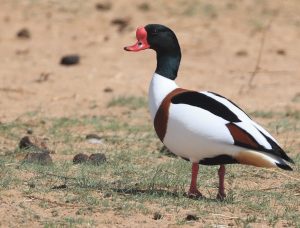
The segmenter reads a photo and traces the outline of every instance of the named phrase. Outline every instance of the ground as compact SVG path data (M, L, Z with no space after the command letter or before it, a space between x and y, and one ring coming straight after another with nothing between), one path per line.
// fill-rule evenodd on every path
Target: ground
M0 15L0 176L1 206L0 211L1 227L44 226L158 227L205 226L211 227L244 226L259 227L274 226L299 227L300 141L300 65L300 6L297 0L275 1L258 1L246 0L239 2L231 0L219 1L200 0L184 1L134 1L26 0L1 0ZM294 160L293 172L233 165L229 166L226 177L227 199L222 202L215 200L217 188L216 167L200 167L199 186L206 198L202 200L188 199L184 194L189 184L191 164L161 151L162 145L154 134L147 107L147 91L155 66L155 53L150 50L137 53L123 52L123 47L135 43L135 28L150 23L158 23L167 25L175 31L181 44L183 57L177 83L184 88L213 91L228 97L241 107L276 137L281 145ZM43 141L51 151L53 165L46 166L22 161L28 151L18 149L19 140L28 133L35 142ZM104 153L108 161L99 166L88 164L72 165L72 157L78 153L92 154L98 152ZM61 56L78 53L81 63L71 66L60 65ZM101 144L91 144L85 137L89 132L102 136ZM29 36L16 36L21 29L29 30ZM194 214L198 219L188 221L187 214Z

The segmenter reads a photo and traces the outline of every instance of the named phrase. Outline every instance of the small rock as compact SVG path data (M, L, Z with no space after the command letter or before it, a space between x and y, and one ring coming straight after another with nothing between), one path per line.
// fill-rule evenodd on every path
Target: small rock
M27 28L23 28L17 32L17 37L23 39L30 39L31 35L29 30Z
M82 153L78 153L80 154L75 155L73 159L73 164L78 164L87 162L89 158L88 155Z
M106 192L103 196L104 198L108 198L112 197L112 193L108 192Z
M27 135L28 134L33 134L33 130L29 128L26 130Z
M96 139L100 140L102 138L96 134L90 133L92 134L87 134L86 137L86 139Z
M195 221L199 219L196 215L192 214L187 214L186 219L186 221Z
M149 11L150 9L150 5L148 3L144 2L145 3L142 3L138 5L138 9L140 9L142 11Z
M113 25L114 25L118 26L118 30L119 32L123 32L125 29L126 28L128 27L130 20L130 18L116 18L112 20L111 23Z
M66 66L78 64L80 60L80 56L75 54L73 55L67 55L62 57L60 63L62 65L68 65Z
M103 90L105 93L109 93L113 92L113 89L109 87L105 87L107 88L103 88L105 89Z
M3 19L3 21L7 23L11 21L10 17L9 16L5 16Z
M58 216L58 212L56 210L52 210L51 213L53 217L57 217Z
M15 53L17 54L15 55L27 55L29 53L29 49L19 49L18 50L17 49Z
M99 136L95 134L90 134L86 135L86 138L90 143L95 144L101 144L102 142L102 138Z
M155 212L153 216L153 219L155 220L159 220L163 217L162 216L160 212Z
M54 186L50 189L66 189L67 187L67 185L65 184L61 184L63 185Z
M28 153L25 157L23 161L26 162L33 163L37 163L43 165L49 165L53 164L53 162L51 156L50 157L49 153Z
M27 185L31 188L35 188L35 184L34 183L30 183Z
M19 143L19 148L22 149L28 149L36 147L37 146L33 144L30 140L28 136L26 136L22 138L21 139Z
M103 41L106 42L111 38L107 35L105 37L104 35Z
M240 50L236 52L235 55L241 57L243 57L248 56L248 52L245 50Z
M71 39L75 41L76 40L78 39L77 35L73 35L72 37L71 35Z
M78 216L79 215L85 215L85 212L84 214L83 209L79 209L74 213Z
M275 52L279 55L285 56L286 55L286 51L283 49L279 49Z
M91 154L89 158L89 161L94 165L99 165L105 162L106 162L107 159L106 158L105 154L99 153L94 153L96 154Z
M111 9L112 8L112 4L110 2L107 2L103 3L97 3L95 6L96 9L100 11L107 11Z
M45 82L49 79L50 73L46 73L44 72L40 74L38 79L35 80L35 82L40 83Z
M44 140L40 142L41 146L41 147L38 146L31 142L29 136L25 136L20 140L19 144L19 148L22 150L31 150L40 153L53 153L47 149L46 145Z

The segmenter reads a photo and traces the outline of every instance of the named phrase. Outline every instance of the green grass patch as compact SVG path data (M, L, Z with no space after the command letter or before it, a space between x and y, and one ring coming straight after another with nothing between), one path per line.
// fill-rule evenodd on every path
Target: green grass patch
M286 172L279 170L274 172L242 165L228 165L226 179L227 199L222 202L215 199L218 184L217 173L218 167L200 166L199 179L199 188L207 198L200 200L188 199L185 194L190 181L191 164L177 157L170 157L165 150L160 151L163 146L156 137L151 124L148 120L148 113L144 111L139 112L139 118L144 120L137 124L132 117L136 111L129 111L129 115L118 118L112 116L60 118L46 119L42 121L36 120L17 121L13 123L1 124L0 135L6 140L15 141L15 145L0 148L0 190L2 194L10 190L18 191L25 199L35 199L32 203L42 210L49 211L50 217L39 216L38 222L45 227L99 225L95 221L98 213L112 212L122 216L133 216L139 213L152 218L154 212L159 211L165 219L165 215L176 215L178 224L185 224L190 223L185 220L185 211L192 211L208 225L219 224L227 224L226 217L233 217L230 220L233 225L246 227L257 224L272 226L283 223L293 226L299 226L300 220L295 211L299 210L298 200L299 194L299 166L300 156L294 156L295 161L294 172ZM53 165L47 166L21 162L18 156L25 151L16 150L19 138L23 135L27 127L33 128L33 132L40 132L49 139L49 147L55 147L55 155L50 155L56 158ZM72 158L78 152L90 153L100 152L106 154L107 162L99 166L88 164L73 165ZM298 118L295 114L284 116L275 122L288 132L294 132L300 129L291 128ZM83 132L95 132L103 137L103 145L92 145L87 142ZM113 101L110 106L124 106L129 107L134 103L134 107L142 108L141 104L134 99ZM38 213L31 208L30 217L34 217ZM73 208L66 216L61 210L68 211ZM28 206L23 202L24 210L28 210ZM259 113L264 117L271 115ZM114 221L105 221L112 224ZM278 117L276 113L272 118ZM286 175L294 177L289 179Z
M121 96L114 98L109 102L107 106L110 107L127 107L131 109L138 109L147 107L147 101L145 97L127 96Z

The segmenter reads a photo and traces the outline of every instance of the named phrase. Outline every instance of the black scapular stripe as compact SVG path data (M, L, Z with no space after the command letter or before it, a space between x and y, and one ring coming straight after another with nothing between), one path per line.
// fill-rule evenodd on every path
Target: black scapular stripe
M206 110L228 121L233 122L241 122L235 113L234 113L227 107L223 104L216 100L204 94L194 91L188 91L177 95L172 98L171 102L174 104L185 104L195 106Z
M250 119L252 119L249 115L240 108L237 104L223 96L219 94L209 91L207 91L207 92L219 97L224 99L231 103L231 104L237 108L241 111Z

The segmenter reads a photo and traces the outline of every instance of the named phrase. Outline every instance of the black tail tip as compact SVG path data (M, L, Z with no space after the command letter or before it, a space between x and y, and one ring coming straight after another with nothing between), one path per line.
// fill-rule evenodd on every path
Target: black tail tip
M285 164L276 163L277 166L282 169L292 171L293 170L289 165Z

